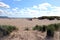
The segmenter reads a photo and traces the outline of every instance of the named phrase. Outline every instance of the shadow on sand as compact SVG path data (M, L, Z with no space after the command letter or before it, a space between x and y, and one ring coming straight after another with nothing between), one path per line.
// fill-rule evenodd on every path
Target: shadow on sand
M45 40L54 40L53 37L45 37Z

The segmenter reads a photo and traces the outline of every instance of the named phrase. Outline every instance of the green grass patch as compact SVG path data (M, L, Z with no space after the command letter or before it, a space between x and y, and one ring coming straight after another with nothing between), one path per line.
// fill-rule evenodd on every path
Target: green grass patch
M52 37L54 36L54 32L56 31L60 31L60 23L56 23L58 24L52 24L45 26L47 25L41 25L43 26L37 25L34 27L33 26L33 30L37 30L42 32L46 32L47 30L47 36Z
M7 25L0 25L0 35L2 32L2 36L4 36L9 35L12 31L17 30L18 30L15 26Z

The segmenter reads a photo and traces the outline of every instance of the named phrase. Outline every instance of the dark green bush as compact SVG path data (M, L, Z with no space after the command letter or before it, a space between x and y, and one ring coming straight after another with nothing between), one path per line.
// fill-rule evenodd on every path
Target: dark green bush
M42 27L38 25L37 24L34 28L33 26L33 30L36 30L41 31L41 29Z
M48 26L52 27L51 26L55 28L55 31L58 31L60 27L60 23L56 24L51 24L47 26L50 27Z
M47 29L50 29L55 30L54 24L51 24L47 26Z
M55 19L60 20L60 16L41 16L43 17L38 17L38 19L43 19L54 20Z
M60 30L60 23L56 24L55 28L57 31Z
M40 26L39 26L37 30L40 31L42 31L42 28L44 27Z
M47 32L47 37L54 37L54 30L48 29Z
M34 28L33 26L33 30L37 30L39 26L37 24Z
M42 28L42 32L45 32L47 27L48 26L43 25Z
M39 20L46 19L48 17L44 16L42 17L38 17Z
M52 17L47 17L48 20L54 20L56 18Z
M57 20L60 20L60 17L56 17Z
M56 31L59 30L60 24L54 24L55 29Z
M36 30L44 32L46 31L46 26L45 25L41 26L37 25L34 27L33 26L33 30Z
M47 36L49 37L53 37L54 36L55 26L54 28L53 24L49 25L48 24L47 31Z
M14 26L8 25L0 25L0 32L2 32L2 35L5 36L11 33L13 31L18 29Z
M33 26L33 30L36 30L44 32L47 31L47 36L49 37L53 37L54 35L54 31L56 31L60 30L60 23L56 24L52 24L45 26L47 25L41 25L43 26L36 25L34 28Z

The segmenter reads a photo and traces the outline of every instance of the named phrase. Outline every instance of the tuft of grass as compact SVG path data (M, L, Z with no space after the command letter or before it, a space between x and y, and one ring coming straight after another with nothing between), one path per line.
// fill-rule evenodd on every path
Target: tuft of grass
M39 26L37 24L34 28L33 26L33 30L37 30Z
M37 30L43 32L47 31L47 36L49 37L53 37L54 36L54 32L57 31L59 31L60 29L60 23L56 24L52 24L45 26L47 25L41 25L43 26L35 25L37 26L33 27L33 30Z
M37 24L34 28L33 26L33 30L36 30L41 31L42 29L42 27L38 25Z
M36 30L44 32L46 31L46 26L45 25L41 26L37 25L34 27L33 26L33 30Z
M50 28L46 30L48 31L47 32L46 36L49 37L54 37L54 31L52 27L52 29Z
M47 30L47 37L54 37L55 26L54 28L53 24L50 25L48 25Z
M18 29L14 26L8 25L0 25L0 31L2 34L2 36L10 35L9 34L13 31Z
M45 32L47 30L47 26L45 25L43 25L42 28L42 32Z

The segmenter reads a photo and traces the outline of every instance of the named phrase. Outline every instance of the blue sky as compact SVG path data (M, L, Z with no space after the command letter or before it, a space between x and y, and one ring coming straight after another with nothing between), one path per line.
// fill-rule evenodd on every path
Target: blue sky
M60 7L59 3L60 5L60 0L0 0L0 16L4 16L15 17L20 17L18 18L22 17L20 18L27 17L33 17L46 16L60 16L59 13L60 15Z

